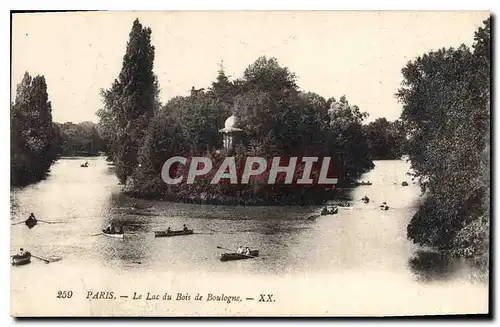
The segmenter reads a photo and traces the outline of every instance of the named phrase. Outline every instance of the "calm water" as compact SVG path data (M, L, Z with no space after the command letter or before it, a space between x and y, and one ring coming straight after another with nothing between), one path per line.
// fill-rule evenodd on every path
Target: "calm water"
M464 270L439 267L439 260L436 268L409 264L409 259L419 250L406 239L406 227L420 200L420 190L405 173L410 165L402 161L377 161L375 169L361 178L372 182L373 186L360 186L350 192L352 208L341 209L337 215L319 217L312 221L305 218L320 212L319 206L259 207L197 205L130 199L122 195L111 167L101 158L61 159L52 166L50 176L38 184L11 191L11 223L26 219L30 212L34 212L37 218L55 223L41 223L30 230L23 224L11 226L11 253L23 247L42 257L62 257L61 261L47 265L35 260L31 265L11 268L13 276L52 273L59 267L76 270L91 267L96 275L112 272L119 274L160 274L166 271L178 274L194 272L250 275L257 276L309 276L330 274L337 276L373 276L372 284L380 283L376 276L397 276L407 285L436 283L440 285L457 281L461 284L477 283L482 292L487 290L487 284L472 282ZM234 249L238 244L260 249L261 258L222 263L218 259L222 251L217 246ZM111 220L123 222L126 235L123 240L91 235L99 233ZM195 230L196 235L167 238L154 238L154 231L168 228L180 229L184 223ZM128 209L134 202L146 206L152 206L148 212L132 214ZM391 209L384 212L377 206L385 200ZM372 200L368 205L359 201L365 194ZM80 164L86 160L90 163L90 168L80 168ZM401 187L401 181L411 182L409 187Z

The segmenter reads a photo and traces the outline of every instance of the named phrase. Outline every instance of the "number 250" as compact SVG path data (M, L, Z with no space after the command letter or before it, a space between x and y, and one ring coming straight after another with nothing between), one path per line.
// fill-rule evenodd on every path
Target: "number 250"
M73 293L72 291L58 291L57 294L57 298L61 298L63 299L68 298L68 299L72 297Z

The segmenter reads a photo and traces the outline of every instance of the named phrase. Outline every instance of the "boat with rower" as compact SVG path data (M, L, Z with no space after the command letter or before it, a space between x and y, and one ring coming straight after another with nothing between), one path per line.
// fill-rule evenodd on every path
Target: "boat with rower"
M351 207L350 203L348 202L340 202L335 204L337 205L335 206L344 208L348 207Z
M195 232L192 230L188 230L190 229L186 230L180 230L174 231L170 230L164 231L155 231L155 237L171 237L176 236L191 235Z
M124 233L107 232L106 231L104 228L102 231L105 236L117 238L122 238L124 237Z
M123 226L121 226L118 230L116 227L112 222L107 228L102 230L102 233L106 236L116 238L123 238L124 236Z
M29 264L31 261L31 253L29 252L25 252L25 253L21 255L19 254L14 255L10 258L12 258L12 265L22 265Z
M25 221L26 226L30 229L37 225L38 221L34 218L31 217L29 218Z
M259 250L250 250L249 254L248 255L243 253L225 253L221 254L220 261L224 262L225 261L229 261L246 259L255 258L259 256Z
M327 208L329 207L324 207L321 212L320 215L333 215L338 213L338 207L334 205L333 207Z
M372 182L368 181L363 181L361 182L355 182L355 186L371 186L372 184Z

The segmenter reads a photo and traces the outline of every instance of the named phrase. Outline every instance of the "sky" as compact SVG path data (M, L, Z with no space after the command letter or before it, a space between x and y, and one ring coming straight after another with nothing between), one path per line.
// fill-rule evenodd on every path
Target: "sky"
M53 120L57 122L99 121L94 112L103 107L99 90L109 88L120 71L129 33L135 18L152 29L152 42L155 47L154 71L158 77L161 91L160 96L163 103L177 95L188 95L191 88L208 88L217 75L218 65L222 62L231 79L241 77L245 68L261 56L276 57L280 64L287 67L297 75L300 90L318 93L326 98L346 96L347 100L369 114L368 122L380 117L396 120L401 112L401 105L394 96L402 80L401 70L407 62L427 52L444 47L457 47L461 44L471 45L475 31L490 14L484 11L468 12L415 12L409 11L377 12L373 11L345 12L322 11L226 12L161 12L111 12L14 14L12 21L12 66L11 95L15 98L15 88L26 70L33 76L44 75L48 85L49 100L52 104Z

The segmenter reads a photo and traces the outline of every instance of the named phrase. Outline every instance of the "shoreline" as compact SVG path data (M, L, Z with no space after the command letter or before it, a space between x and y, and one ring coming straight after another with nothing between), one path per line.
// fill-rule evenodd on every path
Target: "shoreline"
M211 197L203 198L199 196L195 197L189 197L169 195L157 196L147 196L141 195L137 192L127 191L129 192L122 191L122 194L126 196L134 199L180 203L204 205L239 206L237 205L248 206L291 206L296 205L300 206L315 205L324 205L329 199L320 199L308 201L297 201L297 198L282 200L284 201L274 201L260 197L252 198L241 198L225 196L224 198L218 197Z
M347 187L345 186L326 191L314 193L309 193L275 196L261 196L253 194L240 194L236 196L215 194L207 192L201 192L194 194L183 194L180 189L176 192L172 191L162 194L145 194L137 190L129 189L125 185L120 193L130 198L144 200L205 205L214 205L229 206L233 205L254 206L295 206L324 205L329 201L333 200L346 201L352 200L350 194L357 186Z

